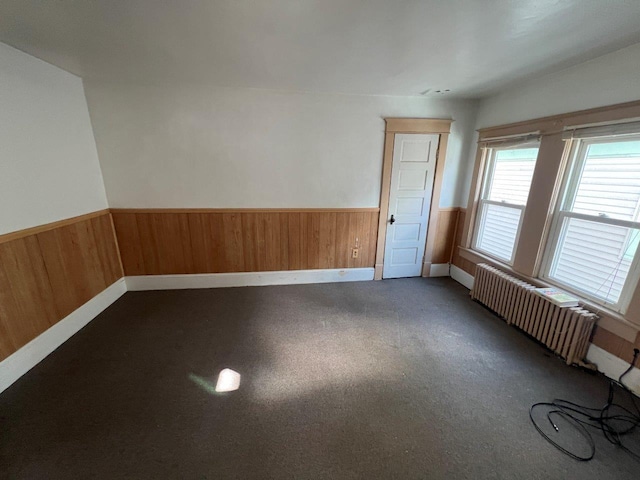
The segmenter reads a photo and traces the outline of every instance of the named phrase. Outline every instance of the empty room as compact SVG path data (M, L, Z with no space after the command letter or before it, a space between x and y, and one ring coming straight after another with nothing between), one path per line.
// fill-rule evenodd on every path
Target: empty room
M633 0L183 0L3 0L0 4L0 479L640 479L640 2Z

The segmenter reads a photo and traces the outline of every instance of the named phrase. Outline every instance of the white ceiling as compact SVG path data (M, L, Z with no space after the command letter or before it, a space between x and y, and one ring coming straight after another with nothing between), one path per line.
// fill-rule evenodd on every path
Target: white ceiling
M572 65L640 41L640 0L206 0L2 0L0 7L0 40L85 78L107 81L152 83L183 82L288 90L361 94L415 95L425 90L451 89L450 96L473 97L485 95L517 80Z

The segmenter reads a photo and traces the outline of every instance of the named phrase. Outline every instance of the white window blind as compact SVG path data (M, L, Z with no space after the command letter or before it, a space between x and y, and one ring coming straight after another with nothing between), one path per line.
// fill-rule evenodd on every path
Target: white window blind
M582 126L567 127L563 135L563 139L588 139L608 137L609 138L617 136L636 135L640 132L640 121L629 121L620 123L604 125L588 126Z
M512 262L516 243L529 193L537 156L538 148L529 142L512 145L510 140L510 146L491 147L487 152L487 160L481 197L479 201L473 247L477 250L508 263Z

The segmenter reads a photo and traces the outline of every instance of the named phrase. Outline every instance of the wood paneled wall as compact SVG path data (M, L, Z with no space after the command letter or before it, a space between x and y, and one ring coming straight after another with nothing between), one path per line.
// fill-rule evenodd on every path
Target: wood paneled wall
M460 207L453 207L451 208L440 208L438 212L438 217L437 227L432 260L432 264L444 264L450 262L456 234L456 229L459 222Z
M374 266L379 209L301 210L117 210L112 210L125 275L185 274L272 271L316 269L370 267ZM352 258L352 248L357 246L359 250L358 258Z
M92 298L123 276L111 217L107 210L48 225L0 236L0 360L8 356Z
M591 341L593 344L629 363L633 361L634 348L640 348L640 331L636 335L635 342L627 340L599 326L596 326Z
M458 216L457 223L456 233L452 248L453 248L452 252L451 263L473 276L475 275L475 264L472 262L460 256L459 251L459 246L461 245L463 232L466 216L466 209L460 209Z

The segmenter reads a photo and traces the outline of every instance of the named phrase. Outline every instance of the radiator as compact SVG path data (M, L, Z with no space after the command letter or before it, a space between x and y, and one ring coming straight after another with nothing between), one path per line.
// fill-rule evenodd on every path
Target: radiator
M592 331L597 319L597 315L580 307L560 307L534 293L535 286L523 281L487 264L478 264L471 294L472 298L483 304L511 324L515 325L539 341L566 360L566 364L582 364L587 352Z

